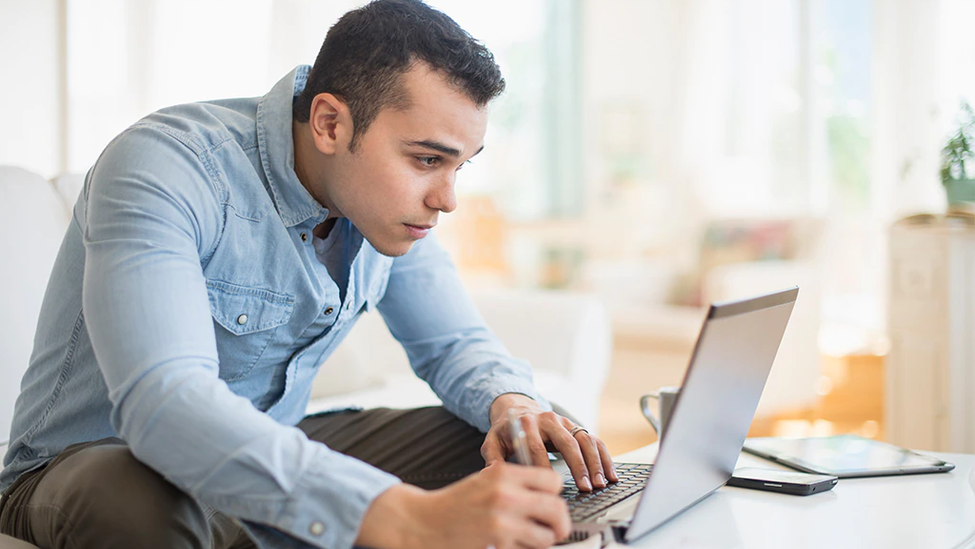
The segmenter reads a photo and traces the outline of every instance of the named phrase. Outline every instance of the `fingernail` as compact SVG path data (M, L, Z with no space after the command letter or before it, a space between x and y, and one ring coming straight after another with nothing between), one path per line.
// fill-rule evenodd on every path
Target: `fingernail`
M614 482L618 482L619 478L617 473L615 467L612 467L610 471L611 476Z
M586 491L590 491L592 490L592 486L588 477L582 477L580 486Z
M606 486L606 482L605 478L602 473L597 472L595 476L595 482L596 486L602 488Z

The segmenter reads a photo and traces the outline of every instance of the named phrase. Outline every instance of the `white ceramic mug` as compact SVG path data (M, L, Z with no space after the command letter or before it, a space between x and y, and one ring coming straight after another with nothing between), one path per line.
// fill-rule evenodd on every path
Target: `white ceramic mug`
M657 392L648 394L641 397L640 402L641 411L651 425L659 438L662 437L669 423L675 401L680 390L680 387L661 387ZM658 413L655 415L651 409L650 400L656 400L658 405Z

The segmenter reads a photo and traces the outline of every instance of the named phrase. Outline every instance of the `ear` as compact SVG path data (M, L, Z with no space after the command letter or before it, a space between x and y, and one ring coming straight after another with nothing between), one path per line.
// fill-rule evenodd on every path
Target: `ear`
M353 134L353 129L351 113L345 101L330 93L324 93L314 96L310 110L309 125L313 136L316 148L324 154L330 155L340 151L347 150Z

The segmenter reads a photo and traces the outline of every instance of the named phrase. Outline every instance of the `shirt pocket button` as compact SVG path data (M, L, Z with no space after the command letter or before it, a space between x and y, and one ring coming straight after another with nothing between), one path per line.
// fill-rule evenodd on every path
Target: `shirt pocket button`
M236 320L239 325L243 325L247 323L248 319L248 318L247 314L242 314L238 316Z

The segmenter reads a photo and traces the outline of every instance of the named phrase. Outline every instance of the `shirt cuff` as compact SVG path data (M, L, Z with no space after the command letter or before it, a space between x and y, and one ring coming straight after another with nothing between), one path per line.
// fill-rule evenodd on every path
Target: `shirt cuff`
M318 548L339 549L352 548L366 511L374 499L391 487L401 482L398 478L359 460L329 449L323 445L321 449L323 456L316 460L316 466L308 469L302 476L298 484L300 492L290 501L278 525L269 526L248 522L242 524L259 548Z
M544 411L552 411L551 404L538 393L532 382L516 375L510 374L500 374L491 376L480 382L475 390L469 406L465 410L455 413L474 426L482 432L487 432L490 428L490 407L496 398L507 393L515 393L522 394L536 401Z

